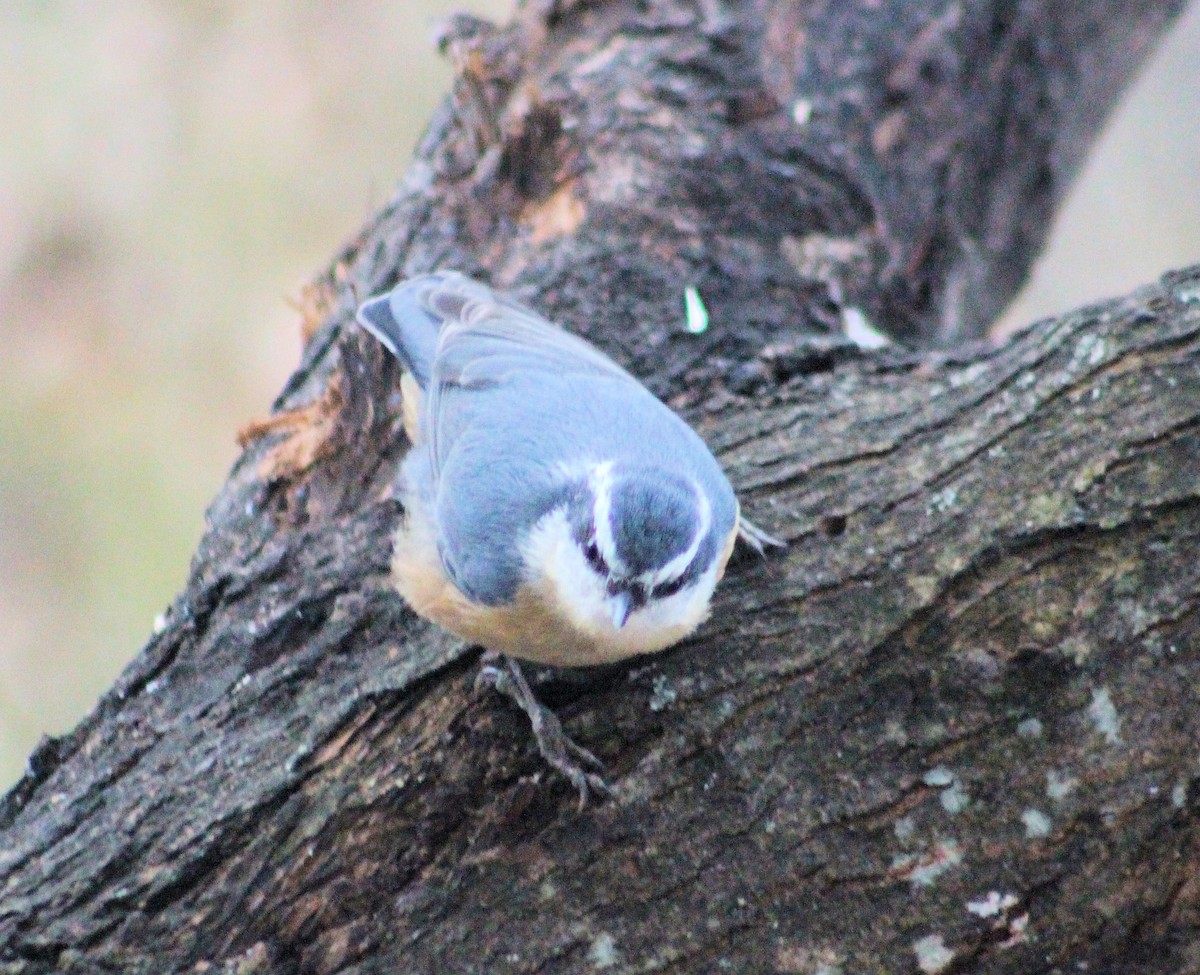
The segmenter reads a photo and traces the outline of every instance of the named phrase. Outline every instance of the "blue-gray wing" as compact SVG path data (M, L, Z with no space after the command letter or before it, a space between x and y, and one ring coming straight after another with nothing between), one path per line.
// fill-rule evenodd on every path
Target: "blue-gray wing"
M367 300L359 308L356 319L401 361L424 391L431 386L436 365L442 382L467 386L488 382L515 366L626 374L615 363L586 342L570 334L527 307L457 272L436 272L407 279L387 293Z
M546 369L557 371L602 373L632 378L614 362L586 341L571 334L526 306L460 274L448 272L427 277L434 280L426 293L429 307L442 323L436 358L437 372L442 383L469 387L501 381L513 370Z
M587 374L637 381L591 344L569 333L522 304L458 273L442 272L414 280L421 289L426 307L441 323L430 383L426 391L427 430L434 478L438 478L448 455L454 448L456 436L471 419L470 400L475 393L505 385L519 375L538 374L560 376Z

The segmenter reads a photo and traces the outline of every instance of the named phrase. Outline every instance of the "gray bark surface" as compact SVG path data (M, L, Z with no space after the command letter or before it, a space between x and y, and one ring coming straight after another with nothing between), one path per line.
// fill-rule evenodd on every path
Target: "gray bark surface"
M213 503L187 585L146 647L78 729L34 752L25 778L0 804L0 972L562 973L566 972L1200 972L1200 639L1200 270L1177 272L1131 295L1030 327L998 350L976 340L1021 282L1091 137L1180 2L1025 3L546 0L527 3L504 30L458 17L444 35L458 77L395 198L312 288L305 358ZM620 358L698 427L728 470L747 514L790 545L765 561L737 556L702 631L668 653L596 675L547 675L540 688L576 739L603 757L619 796L578 811L571 787L545 773L519 712L472 687L478 652L415 618L388 587L389 536L401 513L389 487L404 446L394 364L350 323L356 299L432 266L454 267L510 289ZM859 314L916 350L860 351L840 334L843 318ZM683 290L690 285L704 298L712 326L700 336L683 329Z

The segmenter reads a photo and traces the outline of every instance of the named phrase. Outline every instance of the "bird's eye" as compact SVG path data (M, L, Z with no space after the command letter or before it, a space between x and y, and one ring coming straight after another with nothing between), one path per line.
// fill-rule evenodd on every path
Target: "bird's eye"
M596 540L593 538L588 541L584 549L584 555L589 565L597 572L607 574L608 568L599 550Z
M662 583L654 587L651 595L655 598L666 598L679 592L684 587L684 577L680 576L668 582Z

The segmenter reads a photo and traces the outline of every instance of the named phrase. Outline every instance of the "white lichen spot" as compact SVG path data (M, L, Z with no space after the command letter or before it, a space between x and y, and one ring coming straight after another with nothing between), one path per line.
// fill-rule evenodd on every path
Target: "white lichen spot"
M1055 770L1049 770L1046 774L1046 795L1052 802L1061 802L1078 784L1075 778Z
M913 943L913 949L916 956L918 968L927 975L935 975L946 970L954 959L954 952L946 947L943 936L939 934L932 934L924 937Z
M677 693L671 686L667 678L660 673L653 679L653 692L649 702L650 709L655 712L661 712L673 704L677 698Z
M1186 282L1173 286L1172 291L1177 300L1183 303L1192 303L1200 301L1200 286L1194 282Z
M904 843L908 842L913 838L916 829L915 822L911 816L905 816L897 819L893 825L894 834L898 840Z
M1183 809L1186 805L1187 799L1188 783L1182 779L1174 785L1171 795L1171 799L1173 806L1177 809Z
M1096 340L1088 355L1088 364L1093 366L1099 364L1104 358L1107 353L1107 345L1104 338L1097 336Z
M979 362L949 376L949 385L953 388L976 385L978 380L990 370L990 364L986 362Z
M157 636L162 634L165 630L167 626L167 611L163 611L156 616L153 622L152 635Z
M1121 744L1119 717L1108 688L1105 687L1093 690L1092 700L1088 708L1088 714L1098 732L1102 734L1107 742L1111 745L1117 745Z
M927 510L930 515L944 512L954 507L958 498L958 489L952 486L948 486L931 495Z
M557 898L558 894L556 886L551 881L547 880L542 882L539 888L539 896L542 901L551 901Z
M955 777L952 771L944 766L938 766L924 773L922 780L925 785L938 788L943 788L951 785L954 781Z
M1072 366L1077 368L1080 364L1085 363L1090 366L1098 365L1104 358L1107 352L1107 346L1103 337L1091 333L1087 333L1081 337L1077 343L1072 356Z
M939 577L930 575L914 575L907 579L908 586L917 597L922 604L928 604L932 602L939 589Z
M1042 722L1038 719L1034 717L1021 721L1017 726L1017 733L1020 737L1027 738L1040 738L1043 733L1044 727Z
M1002 950L1011 948L1026 941L1030 917L1029 913L1024 913L1010 920L1007 926L1009 937L998 945Z
M868 350L875 350L891 345L891 340L873 326L867 316L860 308L853 306L843 306L841 313L841 322L843 331L847 338L861 349Z
M686 330L691 334L696 335L703 334L709 328L709 314L697 289L693 286L687 286L684 291L685 321Z
M1047 837L1052 832L1052 821L1047 815L1031 807L1025 809L1020 816L1025 829L1027 839L1038 839Z
M949 815L955 815L966 809L971 801L960 780L956 780L950 787L941 792L940 801L943 808Z
M1000 894L996 891L989 891L985 897L979 900L967 902L966 908L971 913L981 918L995 917L1015 906L1019 903L1018 897L1011 893Z
M892 859L892 873L908 879L914 887L930 887L941 876L960 864L964 858L956 840L945 840L934 843L929 850L921 854L905 854Z
M615 946L615 942L612 936L606 932L602 932L593 939L589 951L589 959L592 963L594 968L599 969L611 968L617 964L619 956Z
M953 815L963 811L969 803L969 798L958 776L946 766L938 766L927 771L922 777L922 781L925 785L942 790L939 797L941 805L945 811Z
M792 106L792 119L797 126L804 126L810 121L813 110L813 104L810 98L800 98L795 101Z

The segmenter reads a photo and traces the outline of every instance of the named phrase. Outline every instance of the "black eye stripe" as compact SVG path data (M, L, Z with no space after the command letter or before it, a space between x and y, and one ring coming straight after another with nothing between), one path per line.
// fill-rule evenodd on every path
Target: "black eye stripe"
M598 545L594 537L585 544L584 551L585 558L590 566L596 571L601 573L608 574L609 570L607 564L600 553Z
M653 598L664 598L673 595L681 590L685 583L685 579L683 575L673 580L655 586L652 591Z
M692 573L686 572L672 580L661 583L648 590L641 584L632 584L613 580L611 568L601 553L595 534L590 534L582 544L582 549L586 562L597 574L607 577L610 581L610 588L614 585L619 589L626 589L632 593L639 604L643 605L649 599L667 598L681 591L690 580Z

